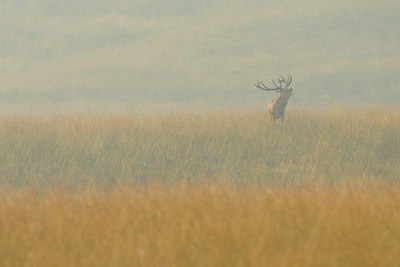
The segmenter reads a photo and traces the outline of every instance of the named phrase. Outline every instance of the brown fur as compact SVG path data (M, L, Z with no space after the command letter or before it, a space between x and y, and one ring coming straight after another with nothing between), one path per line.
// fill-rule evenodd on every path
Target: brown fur
M289 99L291 95L293 95L291 88L287 89L283 89L279 94L279 95L274 98L269 104L267 109L271 117L274 121L279 120L283 122L284 121L285 113L285 109Z

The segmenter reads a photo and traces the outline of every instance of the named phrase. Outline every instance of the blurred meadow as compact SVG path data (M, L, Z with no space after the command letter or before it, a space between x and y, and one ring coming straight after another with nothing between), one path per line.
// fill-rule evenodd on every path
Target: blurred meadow
M142 185L155 182L176 182L182 180L214 182L225 178L232 186L247 185L264 185L282 187L312 183L336 184L356 179L396 182L400 175L400 115L398 107L375 106L354 108L332 106L326 109L308 108L290 110L283 125L274 125L264 112L239 110L226 112L191 113L182 111L162 114L104 115L64 115L44 117L36 116L4 116L0 118L0 175L0 186L22 187L28 186L38 189L57 187L75 188L91 186L104 188L115 185Z
M400 187L367 181L360 185L355 184L339 187L325 187L293 188L289 190L273 190L266 188L233 190L226 186L198 186L182 183L171 186L154 185L149 188L120 188L105 192L88 190L74 194L63 191L39 194L30 190L0 191L0 266L398 266L400 262L400 228Z
M87 114L40 116L5 115L0 120L0 266L9 266L267 266L399 266L400 215L400 109L396 106L370 106L348 107L336 105L324 108L290 109L284 124L273 124L265 112L245 110L194 112L176 111L164 113L155 113L103 115Z

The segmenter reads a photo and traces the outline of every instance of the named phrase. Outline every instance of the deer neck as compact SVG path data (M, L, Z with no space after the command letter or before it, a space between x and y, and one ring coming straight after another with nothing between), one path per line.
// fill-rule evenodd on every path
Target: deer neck
M278 106L281 106L283 109L287 104L289 99L284 97L280 94L276 97L276 102L274 103Z

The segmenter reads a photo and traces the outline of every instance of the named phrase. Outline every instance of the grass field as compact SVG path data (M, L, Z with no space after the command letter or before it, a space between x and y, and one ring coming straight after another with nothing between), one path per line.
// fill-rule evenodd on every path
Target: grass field
M0 266L128 266L132 264L142 266L400 266L400 234L400 111L398 107L375 106L354 108L336 106L323 109L303 109L289 111L284 125L275 125L268 120L265 113L254 111L209 112L205 113L171 112L167 114L105 115L66 115L42 117L12 115L0 117Z

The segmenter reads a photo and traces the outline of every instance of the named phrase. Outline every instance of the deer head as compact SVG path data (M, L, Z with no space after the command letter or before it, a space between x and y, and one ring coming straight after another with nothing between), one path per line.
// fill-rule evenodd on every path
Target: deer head
M288 75L286 80L282 75L279 75L280 77L278 81L276 83L275 81L271 79L272 82L275 87L276 88L270 88L266 86L263 82L263 81L258 80L257 84L254 84L254 86L262 90L267 91L274 91L278 93L284 98L288 100L293 94L293 90L292 88L288 88L292 81L292 79L291 75Z

